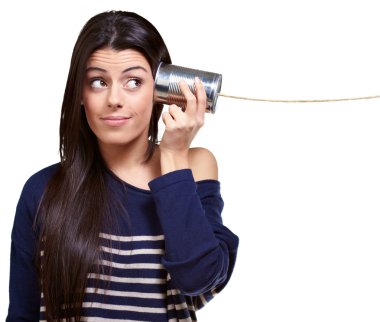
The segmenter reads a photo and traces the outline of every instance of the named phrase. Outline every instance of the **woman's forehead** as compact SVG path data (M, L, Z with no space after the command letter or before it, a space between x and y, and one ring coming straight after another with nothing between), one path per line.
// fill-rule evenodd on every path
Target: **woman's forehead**
M149 64L144 55L138 51L133 49L122 50L118 51L108 47L106 48L99 49L92 53L92 54L87 61L87 67L95 65L114 67L124 67L137 64L140 65L146 69L150 68Z

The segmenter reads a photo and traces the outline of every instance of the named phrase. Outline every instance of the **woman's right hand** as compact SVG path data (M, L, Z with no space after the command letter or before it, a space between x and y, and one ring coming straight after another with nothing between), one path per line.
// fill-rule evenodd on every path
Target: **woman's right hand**
M165 130L160 144L161 164L161 169L163 174L172 171L185 168L189 168L188 152L192 141L199 130L203 126L207 104L207 98L205 90L200 79L196 77L194 81L195 85L195 94L193 94L185 81L181 80L179 86L186 99L186 106L184 110L174 104L169 106L169 111L163 113L162 118L165 125Z

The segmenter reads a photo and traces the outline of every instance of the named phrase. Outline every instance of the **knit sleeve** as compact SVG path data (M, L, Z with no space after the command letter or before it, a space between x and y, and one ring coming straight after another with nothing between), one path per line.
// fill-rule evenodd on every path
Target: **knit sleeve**
M219 292L227 283L232 273L236 258L239 238L223 225L221 214L223 207L223 201L220 194L220 183L215 180L207 180L196 183L190 169L185 169L172 172L155 179L149 183L155 202L156 208L165 237L165 254L163 260L163 264L170 274L173 285L185 295L194 296L211 292Z
M39 319L41 293L39 285L38 275L35 263L36 255L36 250L37 234L34 230L33 225L36 211L46 183L56 166L52 166L42 170L30 177L23 187L16 209L12 231L11 238L10 274L9 287L9 306L6 322L17 321L38 321Z
M37 321L39 318L40 293L37 272L35 265L36 239L33 229L33 219L36 208L36 204L32 197L33 193L33 188L28 181L21 194L16 210L11 238L10 276L9 289L9 306L7 322L14 321Z

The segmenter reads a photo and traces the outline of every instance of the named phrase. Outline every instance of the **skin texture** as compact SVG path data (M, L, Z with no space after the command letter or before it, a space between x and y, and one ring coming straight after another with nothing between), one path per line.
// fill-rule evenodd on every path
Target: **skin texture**
M143 162L148 144L148 129L153 106L154 81L149 64L143 55L137 51L130 49L118 51L108 48L104 48L94 52L87 62L87 70L83 90L82 100L89 125L97 137L101 153L108 167L123 180L142 189L148 189L148 182L160 175L180 169L191 168L196 181L208 179L217 179L217 163L211 152L202 148L190 148L191 142L204 123L204 115L206 107L206 94L202 84L199 79L195 78L196 95L193 95L185 82L180 83L180 87L187 100L186 110L182 111L177 105L170 105L168 111L163 113L162 118L165 125L165 130L160 144L156 149L152 158L147 162Z

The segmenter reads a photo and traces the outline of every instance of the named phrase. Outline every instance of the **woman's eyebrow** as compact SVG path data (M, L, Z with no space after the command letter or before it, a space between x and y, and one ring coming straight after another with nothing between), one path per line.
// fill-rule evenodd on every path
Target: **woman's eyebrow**
M141 66L133 66L123 70L122 74L128 72L132 70L140 69L143 70L148 73L147 69ZM92 71L108 72L104 69L99 67L89 67L86 69L86 73Z
M92 71L108 72L106 70L98 67L90 67L86 68L86 73Z
M148 73L148 72L144 67L140 66L132 66L134 67L130 67L124 70L123 73L124 73L128 72L132 70L141 69Z

